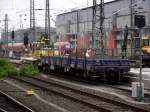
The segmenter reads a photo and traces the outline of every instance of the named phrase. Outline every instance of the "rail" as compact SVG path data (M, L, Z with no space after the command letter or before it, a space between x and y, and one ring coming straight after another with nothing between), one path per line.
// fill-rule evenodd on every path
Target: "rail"
M88 93L84 91L76 89L71 87L65 86L55 82L56 83L48 81L41 79L30 76L23 76L21 77L13 77L13 78L22 82L30 84L34 86L54 93L60 95L74 100L85 104L91 106L89 107L93 107L99 110L102 110L107 112L111 112L113 111L109 108L108 110L108 105L110 105L116 107L116 106L123 109L127 109L137 112L150 112L150 111L145 109L141 108L118 101L106 98L93 94ZM68 90L74 92L76 96L76 97L69 95L69 92L68 94L64 94L64 93L59 91L58 87L62 89L62 88L68 91ZM78 94L82 95L89 97L87 98L97 99L95 102L93 99L90 103L88 100L86 100L78 97L77 98ZM105 106L103 105L98 105L101 101L105 102ZM52 85L56 87L55 89L49 88L51 85L52 87ZM107 108L104 107L107 105ZM92 102L93 100L94 101L94 103ZM57 87L57 91L56 89ZM43 85L45 86L42 86ZM99 102L96 102L97 101Z
M16 106L22 110L22 112L24 111L25 112L36 112L34 111L20 102L15 99L9 95L0 90L0 95L7 99L7 101L13 103L11 104L18 105ZM0 111L5 112L9 112L1 108Z

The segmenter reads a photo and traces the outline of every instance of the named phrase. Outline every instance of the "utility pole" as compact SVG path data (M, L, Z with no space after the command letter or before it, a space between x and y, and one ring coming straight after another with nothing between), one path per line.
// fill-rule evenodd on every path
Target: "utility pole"
M36 32L35 29L36 31L35 26L35 7L34 2L35 4L34 0L30 0L30 30L32 37L33 37L32 42L35 41L35 35L36 37L35 32Z
M97 48L100 47L101 53L101 57L103 57L104 53L104 25L103 27L104 19L104 0L99 0L99 5L97 1L98 0L93 0L93 20L92 25L93 39L93 44L94 48L96 44L97 44L95 40L95 37L100 37L96 39L99 41L99 46L96 46ZM98 32L99 34L98 36L96 35Z
M8 16L9 15L5 14L5 18L4 23L5 21L5 31L4 29L5 35L5 42L7 45L8 48Z
M52 47L51 35L50 22L50 5L49 0L46 0L46 6L45 19L45 33L48 37L49 41L49 43Z
M96 48L96 39L94 38L98 37L96 35L97 30L96 32L96 19L97 15L96 17L97 7L97 0L93 0L93 11L92 24L92 48Z
M103 58L104 54L104 25L103 27L104 21L104 0L100 0L100 45L102 56Z
M77 27L76 31L77 29L77 33L75 35L75 49L76 59L77 61L78 55L78 50L77 46L78 42L77 44L77 39L79 32L79 10L76 11L76 17ZM76 69L77 66L77 62L76 60L75 67Z
M133 27L133 5L132 7L133 3L133 0L130 0L130 11L131 17L130 15L130 20L131 30ZM133 55L133 45L134 47L133 43L134 45L133 33L131 33L131 58ZM133 32L135 31L130 31Z
M79 32L79 14L80 10L77 10L77 35Z
M131 13L130 19L131 29L133 26L133 5L132 7L133 3L133 0L130 0L130 15Z

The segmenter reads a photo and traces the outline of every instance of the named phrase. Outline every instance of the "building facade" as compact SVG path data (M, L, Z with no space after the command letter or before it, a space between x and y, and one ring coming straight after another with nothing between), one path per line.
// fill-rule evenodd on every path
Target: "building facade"
M30 32L30 31L29 27L28 29L20 29L15 31L15 35L14 40L15 43L23 43L24 41L24 35L25 33L28 34L29 42L30 43L34 41L36 41L37 38L44 34L45 34L45 29L40 27L36 27L36 31L35 36L36 37L35 40ZM53 43L56 42L56 36L57 38L56 33L56 29L55 28L51 28L51 40ZM1 35L1 43L6 44L7 42L7 40L5 36L5 35L4 31ZM12 37L11 39L12 32L8 32L8 43L11 43L12 41Z
M146 18L146 25L142 33L143 36L149 37L150 31L150 5L150 0L113 0L115 1L108 2L104 4L104 12L105 18L104 22L105 36L104 42L105 40L105 48L109 48L113 49L116 48L121 49L124 37L124 30L125 26L128 26L129 30L128 41L128 48L131 49L131 37L134 36L135 37L139 35L135 34L133 36L133 31L135 33L136 28L134 24L134 16L137 15L144 15ZM92 26L93 10L92 6L87 8L83 8L83 9L76 10L58 15L56 21L56 31L59 36L60 37L68 35L77 35L81 37L81 38L77 40L83 41L81 43L79 42L81 46L85 46L82 44L85 44L84 40L86 40L87 44L89 44L84 47L91 47L92 41L95 41L99 40L99 37L94 37L94 40L92 38ZM95 45L93 46L98 47L98 43L94 43ZM87 37L88 41L85 39ZM109 45L112 44L114 45Z

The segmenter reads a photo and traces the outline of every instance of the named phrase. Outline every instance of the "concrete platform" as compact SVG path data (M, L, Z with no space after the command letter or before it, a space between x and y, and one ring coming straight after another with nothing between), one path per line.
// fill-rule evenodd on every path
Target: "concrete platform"
M126 81L127 79L129 83L130 81L130 83L133 82L138 82L139 80L139 73L140 69L138 68L131 68L131 69L128 75L126 77L125 75ZM150 90L150 68L143 68L142 71L142 78L145 88Z

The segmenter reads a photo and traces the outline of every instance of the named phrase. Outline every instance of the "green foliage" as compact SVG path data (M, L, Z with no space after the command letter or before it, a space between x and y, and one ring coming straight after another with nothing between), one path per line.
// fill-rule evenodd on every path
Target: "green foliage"
M29 75L34 76L39 74L39 73L38 69L31 65L23 65L21 66L19 71L20 75Z
M18 72L15 65L8 62L8 60L4 59L0 59L0 78L12 75L17 75L18 73Z
M15 65L14 64L10 64L10 62L8 66L7 64L7 68L5 68L9 76L10 75L18 75L18 70L17 70Z
M5 59L0 59L0 67L2 67L8 64L8 61Z
M24 75L29 75L34 76L39 74L39 73L38 69L31 65L22 65L19 69L18 71L16 67L14 64L9 63L9 61L5 59L0 59L0 78L14 75L19 75L17 74Z
M1 66L0 69L0 78L8 76L7 70L6 72Z

